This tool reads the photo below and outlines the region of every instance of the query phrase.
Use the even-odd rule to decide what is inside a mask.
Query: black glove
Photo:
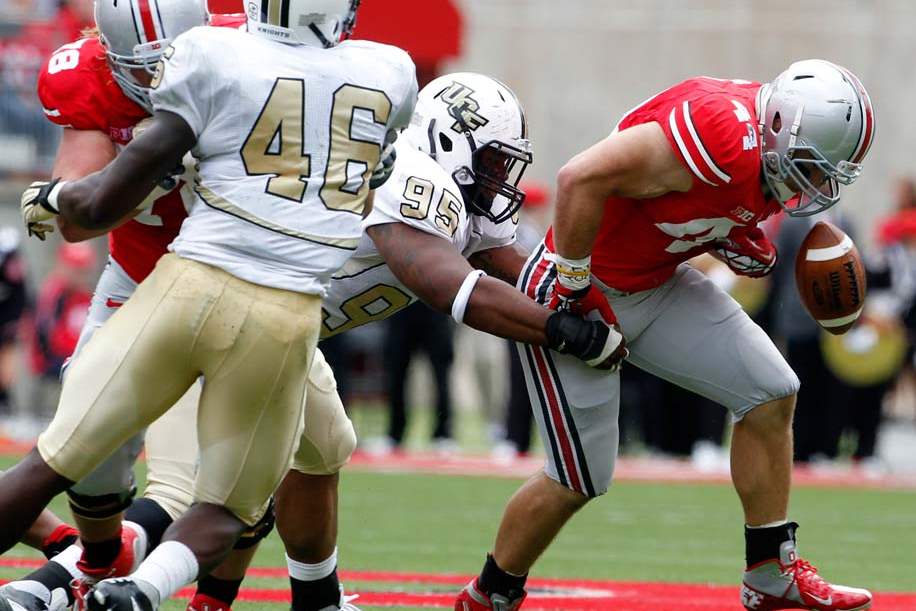
[[[625,340],[616,325],[610,325],[602,321],[587,320],[566,312],[557,312],[548,318],[546,328],[548,347],[562,354],[570,354],[585,361],[589,366],[604,370],[617,371],[628,354]]]

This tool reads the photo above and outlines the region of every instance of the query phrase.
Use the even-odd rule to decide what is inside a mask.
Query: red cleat
[[[515,611],[521,608],[522,603],[528,594],[523,590],[518,591],[516,595],[510,598],[497,594],[489,596],[481,591],[476,578],[459,593],[454,607],[455,611]]]
[[[186,611],[231,611],[231,607],[224,602],[220,600],[204,594],[196,593],[189,603]]]
[[[749,611],[767,611],[785,609],[805,609],[817,611],[856,611],[870,609],[872,602],[872,595],[868,590],[831,584],[824,580],[813,565],[797,556],[794,542],[789,541],[782,544],[779,559],[769,560],[748,568],[744,574],[741,596],[743,607]]]
[[[126,520],[122,525],[121,540],[121,548],[113,563],[106,567],[89,567],[82,558],[77,563],[77,567],[85,576],[80,579],[74,579],[70,584],[74,599],[73,611],[86,611],[86,597],[97,582],[107,578],[128,576],[137,569],[145,557],[147,550],[147,538],[145,530],[140,526]]]

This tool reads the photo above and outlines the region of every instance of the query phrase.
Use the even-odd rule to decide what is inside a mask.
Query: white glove
[[[49,182],[40,181],[32,183],[24,192],[21,199],[21,214],[29,235],[44,241],[47,235],[54,231],[54,223],[50,222],[59,214],[57,199],[59,193],[65,182],[57,178]]]

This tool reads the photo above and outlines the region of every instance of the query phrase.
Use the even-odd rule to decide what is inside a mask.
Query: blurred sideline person
[[[383,363],[388,397],[388,435],[381,439],[374,450],[381,453],[400,450],[408,424],[406,390],[409,365],[413,357],[419,353],[425,353],[429,360],[433,376],[435,395],[434,427],[431,436],[434,449],[447,451],[455,446],[452,431],[452,418],[453,412],[450,377],[454,355],[454,339],[455,331],[452,321],[446,316],[421,303],[415,303],[399,312],[388,321],[384,341],[384,359]]]
[[[793,422],[794,457],[798,463],[807,463],[814,459],[835,459],[838,451],[838,435],[832,433],[842,427],[841,421],[843,410],[836,407],[845,401],[843,385],[832,375],[825,362],[821,347],[822,330],[805,310],[798,293],[795,276],[795,260],[804,239],[819,217],[785,218],[780,224],[774,240],[780,257],[772,275],[773,288],[770,297],[774,301],[772,334],[785,341],[787,361],[803,383],[798,393]],[[854,239],[855,235],[846,219],[834,209],[824,214]]]
[[[26,287],[25,269],[20,251],[21,235],[17,228],[2,226],[0,230],[0,424],[16,414],[10,394],[15,378],[17,364],[16,359],[20,338],[20,329],[28,302]]]
[[[518,354],[511,341],[507,355],[509,362],[509,390],[505,405],[503,436],[504,440],[493,449],[496,458],[513,458],[527,455],[531,445],[533,415],[525,383],[524,374]],[[530,253],[540,244],[550,223],[551,206],[549,188],[536,182],[528,181],[522,185],[527,195],[520,213],[517,234],[517,242],[522,253]]]
[[[200,26],[177,36],[163,53],[148,87],[154,113],[150,126],[130,143],[104,171],[78,181],[37,183],[23,195],[23,217],[32,234],[50,231],[55,217],[88,229],[107,229],[133,210],[191,149],[200,167],[192,208],[170,250],[124,305],[99,329],[69,369],[58,415],[37,443],[39,448],[1,479],[4,545],[8,548],[45,502],[89,473],[108,455],[169,409],[202,375],[204,379],[198,415],[200,458],[195,484],[195,505],[168,528],[161,543],[129,578],[101,580],[88,595],[88,609],[156,608],[180,587],[215,568],[245,529],[259,521],[292,458],[302,430],[303,399],[320,325],[320,299],[331,276],[356,247],[373,171],[383,162],[382,152],[411,116],[416,88],[413,64],[403,50],[367,42],[337,44],[352,26],[357,3],[347,0],[288,3],[248,3],[248,31]],[[217,104],[229,96],[237,103]],[[136,70],[124,77],[138,79]]]
[[[674,85],[626,114],[610,136],[573,158],[559,172],[556,217],[544,243],[530,258],[518,287],[556,310],[585,313],[612,305],[629,348],[628,362],[728,407],[735,422],[731,449],[732,478],[744,509],[746,554],[741,600],[744,608],[755,611],[793,607],[826,611],[869,608],[872,597],[868,591],[829,584],[796,552],[796,524],[787,518],[792,461],[792,414],[799,381],[770,339],[728,295],[685,261],[703,252],[711,252],[739,274],[761,277],[773,270],[777,251],[756,224],[783,208],[791,215],[811,215],[839,202],[839,188],[856,180],[875,131],[871,102],[857,78],[843,68],[819,59],[795,62],[770,84],[699,77]],[[619,375],[597,372],[542,349],[520,346],[531,398],[548,457],[546,467],[518,490],[505,510],[494,547],[480,575],[459,594],[455,611],[520,608],[525,597],[524,585],[529,569],[575,512],[609,487],[617,448]]]
[[[51,418],[58,402],[61,388],[60,381],[66,362],[74,351],[86,320],[92,297],[92,285],[98,270],[96,253],[89,243],[73,244],[63,243],[57,250],[54,266],[42,282],[36,303],[32,339],[30,366],[36,379],[31,398],[33,415],[43,428]]]

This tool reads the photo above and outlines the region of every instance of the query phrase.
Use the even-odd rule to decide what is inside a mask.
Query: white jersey
[[[397,157],[394,172],[385,185],[376,191],[372,212],[363,222],[363,228],[390,223],[402,223],[449,241],[465,258],[484,250],[511,244],[515,241],[516,224],[512,219],[496,225],[484,217],[469,213],[466,209],[458,187],[449,174],[428,155],[412,147],[405,138],[396,143]],[[332,279],[323,302],[323,318],[322,337],[336,334],[367,323],[386,318],[415,301],[417,297],[393,274],[370,238],[364,231],[356,251]]]
[[[407,126],[416,100],[415,68],[407,53],[394,47],[363,41],[349,41],[328,49],[280,43],[233,28],[197,27],[179,36],[166,52],[153,81],[151,97],[155,109],[181,115],[198,138],[193,153],[200,165],[195,200],[178,236],[170,248],[180,256],[213,265],[251,283],[299,292],[322,294],[325,283],[356,249],[369,178],[378,163],[388,133]]]

